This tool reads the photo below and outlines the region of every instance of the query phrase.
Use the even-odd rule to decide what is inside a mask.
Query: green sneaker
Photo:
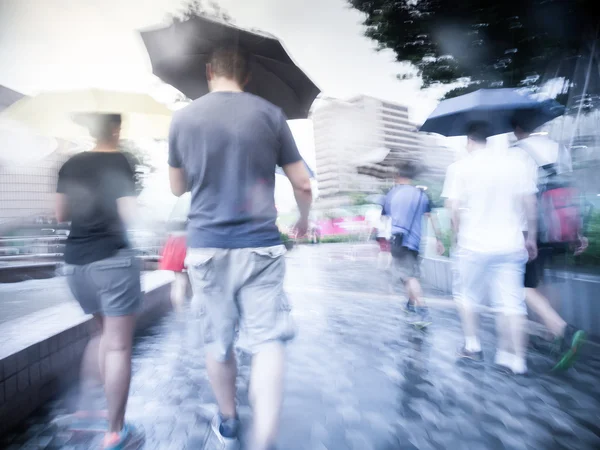
[[[415,311],[414,317],[409,322],[416,328],[422,330],[426,328],[432,324],[431,316],[427,307],[417,307]]]
[[[557,364],[553,367],[552,371],[565,371],[572,367],[576,361],[579,355],[581,347],[586,343],[586,333],[582,330],[573,331],[568,328],[565,332],[565,336],[557,339],[557,354],[560,355]]]

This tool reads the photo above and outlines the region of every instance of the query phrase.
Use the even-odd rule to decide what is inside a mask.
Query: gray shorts
[[[420,279],[420,261],[419,252],[403,247],[394,251],[393,261],[391,269],[394,277],[394,280],[399,283],[405,283],[408,279],[413,278]]]
[[[199,304],[205,344],[214,357],[221,361],[227,360],[233,348],[237,326],[244,333],[245,341],[250,351],[254,353],[259,351],[261,345],[275,341],[283,342],[292,339],[296,330],[290,315],[290,305],[283,288],[285,273],[285,247],[280,245],[272,247],[239,249],[188,249],[186,264],[195,299]]]
[[[64,265],[63,272],[67,277],[69,287],[74,297],[79,303],[86,314],[99,314],[107,316],[123,316],[137,313],[142,303],[142,298],[140,278],[140,263],[131,250],[121,250],[114,256],[85,265]]]

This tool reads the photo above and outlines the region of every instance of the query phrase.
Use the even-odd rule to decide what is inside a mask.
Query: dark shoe
[[[410,321],[412,325],[419,329],[423,329],[427,327],[432,324],[432,320],[428,308],[424,307],[420,307],[415,309],[415,318]]]
[[[416,312],[416,308],[414,304],[413,304],[409,301],[407,301],[404,311],[407,314],[413,314]]]
[[[240,447],[240,443],[238,438],[239,428],[239,420],[230,418],[225,420],[219,413],[212,419],[211,426],[212,430],[219,442],[220,446],[218,450],[238,450]]]
[[[460,359],[467,360],[465,359],[471,360],[477,362],[482,362],[484,359],[483,351],[470,351],[465,348],[464,346],[458,350],[457,354]]]
[[[586,343],[586,333],[582,330],[578,330],[568,325],[565,330],[565,335],[555,340],[555,354],[558,360],[552,371],[563,371],[567,370],[573,366],[579,354],[580,349]]]

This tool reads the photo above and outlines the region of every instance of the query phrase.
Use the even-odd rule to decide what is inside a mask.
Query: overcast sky
[[[0,0],[0,84],[28,94],[54,89],[99,88],[148,92],[160,99],[169,99],[171,94],[152,74],[149,60],[136,30],[162,23],[169,12],[176,10],[180,1],[171,0]],[[281,38],[292,56],[328,97],[346,98],[359,94],[366,94],[409,105],[412,121],[422,121],[435,106],[441,90],[425,92],[419,90],[420,80],[398,81],[396,75],[404,70],[402,65],[395,62],[391,51],[375,52],[375,43],[363,36],[362,15],[348,6],[345,0],[219,0],[220,4],[240,26],[260,28]],[[297,123],[292,126],[303,154],[309,163],[314,163],[314,152],[310,124]]]
[[[136,30],[160,23],[170,11],[177,8],[178,0],[0,0],[0,83],[28,94],[50,89],[97,87],[127,90],[155,91],[157,83],[152,75],[148,58]],[[399,83],[394,76],[404,69],[395,62],[391,51],[375,52],[375,44],[363,36],[360,13],[348,7],[344,0],[219,0],[222,6],[240,26],[261,28],[281,38],[294,58],[328,96],[344,98],[362,93],[397,101],[411,106],[415,120],[419,120],[435,106],[435,98],[441,92],[425,93],[419,91],[419,79]]]

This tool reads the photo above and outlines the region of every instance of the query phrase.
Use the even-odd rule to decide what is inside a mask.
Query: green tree
[[[414,64],[425,88],[438,83],[447,84],[463,80],[466,86],[449,91],[447,98],[484,87],[537,87],[546,79],[545,74],[570,78],[573,73],[575,57],[597,37],[600,17],[592,12],[596,4],[595,0],[464,0],[460,1],[448,0],[348,0],[353,7],[365,13],[366,35],[378,42],[381,49],[391,49],[396,53],[398,61],[406,61]]]
[[[232,18],[216,1],[212,0],[207,1],[203,0],[191,0],[177,13],[171,16],[173,22],[181,22],[196,17],[202,16],[216,18],[228,22],[233,22]]]
[[[353,206],[360,206],[368,204],[367,200],[366,202],[367,195],[363,193],[351,193],[350,196],[352,203]]]
[[[150,161],[148,154],[140,147],[136,145],[133,141],[123,140],[119,142],[120,151],[122,152],[129,162],[134,171],[136,188],[136,193],[138,194],[143,190],[145,181],[148,174],[154,172],[156,169]]]

